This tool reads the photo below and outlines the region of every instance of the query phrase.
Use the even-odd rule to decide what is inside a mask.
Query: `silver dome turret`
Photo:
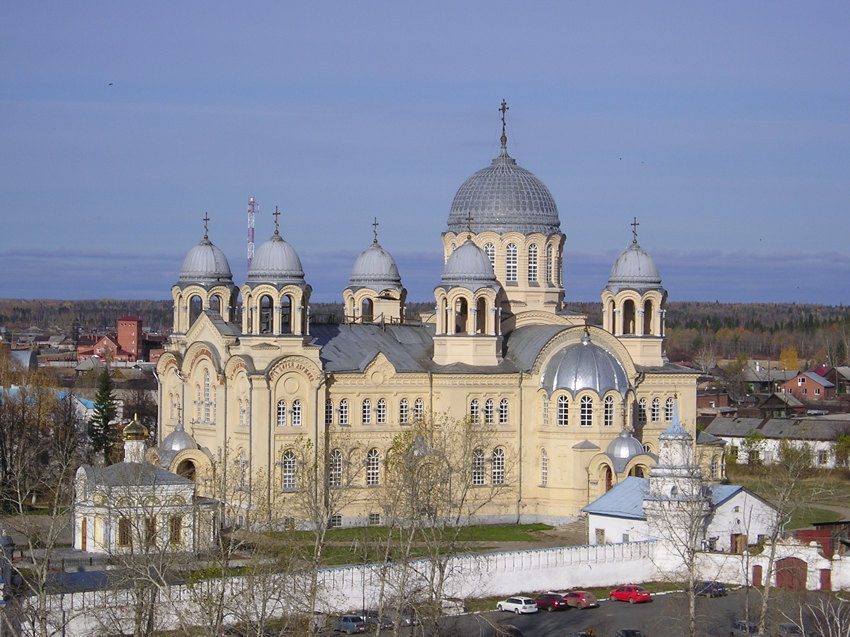
[[[441,285],[446,288],[459,286],[473,291],[481,288],[498,286],[492,265],[486,253],[476,245],[471,239],[467,239],[464,243],[454,250],[446,262],[441,280]]]
[[[592,390],[600,396],[613,389],[624,396],[629,388],[628,378],[621,362],[610,352],[591,342],[589,334],[585,332],[580,343],[575,343],[565,346],[550,359],[543,373],[541,387],[550,395],[559,390],[565,390],[574,396],[579,392],[585,390]]]

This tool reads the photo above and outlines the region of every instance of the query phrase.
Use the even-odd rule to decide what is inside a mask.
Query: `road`
[[[469,637],[492,637],[498,634],[494,626],[514,625],[522,631],[523,637],[564,637],[574,632],[593,627],[598,637],[612,637],[619,628],[637,628],[649,637],[685,637],[687,633],[687,597],[683,592],[655,596],[652,602],[632,605],[624,602],[601,601],[599,608],[582,610],[575,609],[518,616],[495,611],[443,619],[443,626],[448,629],[445,634]],[[713,598],[697,598],[698,629],[700,637],[727,637],[733,621],[744,618],[745,595],[743,591],[732,591],[727,597]],[[755,615],[760,602],[759,594],[753,590],[750,599],[751,615]],[[789,620],[781,617],[777,622]]]

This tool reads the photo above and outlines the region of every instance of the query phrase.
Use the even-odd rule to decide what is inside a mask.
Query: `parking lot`
[[[497,626],[513,625],[520,629],[524,637],[560,637],[592,627],[598,637],[613,637],[617,630],[623,628],[637,628],[649,637],[684,637],[688,634],[687,625],[688,616],[687,597],[684,593],[653,595],[653,602],[633,604],[619,602],[601,601],[599,607],[584,610],[572,609],[566,611],[542,612],[531,615],[517,615],[493,611],[443,619],[440,624],[447,630],[441,632],[469,637],[490,637],[497,634]],[[698,597],[696,601],[698,634],[705,637],[727,637],[733,621],[745,618],[745,591],[737,590],[724,597],[712,598]],[[785,591],[776,591],[780,607],[790,610],[795,606],[791,600],[798,599]],[[761,601],[759,592],[750,591],[750,617],[756,617]],[[773,623],[777,624],[789,619],[776,614]]]

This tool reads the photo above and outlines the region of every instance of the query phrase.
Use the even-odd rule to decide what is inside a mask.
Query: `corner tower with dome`
[[[276,217],[273,237],[257,250],[245,283],[237,289],[225,257],[207,238],[189,252],[174,288],[174,330],[167,350],[158,363],[160,445],[148,452],[148,460],[192,480],[210,496],[214,485],[239,493],[240,518],[271,509],[299,525],[297,499],[309,467],[325,466],[315,473],[315,495],[341,488],[341,476],[356,471],[346,489],[345,503],[327,521],[336,526],[380,524],[387,512],[378,504],[394,448],[413,431],[435,431],[443,421],[463,422],[487,434],[469,450],[469,466],[475,467],[471,502],[484,497],[474,519],[495,522],[566,522],[576,518],[583,506],[630,476],[645,476],[656,463],[660,434],[672,424],[674,399],[678,394],[682,428],[695,434],[695,371],[668,362],[664,353],[664,310],[667,295],[652,257],[635,242],[614,263],[603,297],[603,325],[588,325],[584,315],[565,311],[562,265],[565,241],[557,206],[547,187],[508,155],[504,102],[500,155],[463,182],[452,200],[442,242],[444,269],[434,288],[434,312],[413,319],[405,314],[407,291],[391,251],[378,243],[376,219],[372,243],[354,261],[347,286],[341,292],[345,318],[340,324],[322,324],[309,315],[310,284],[294,246],[283,239]]]

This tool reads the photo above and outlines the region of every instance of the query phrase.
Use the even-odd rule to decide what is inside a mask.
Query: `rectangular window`
[[[329,524],[330,528],[342,528],[342,515],[336,514],[331,516]]]
[[[131,540],[131,535],[130,520],[125,517],[120,517],[118,523],[118,546],[125,547],[130,546]]]
[[[169,543],[173,545],[178,545],[182,543],[182,535],[183,517],[179,515],[170,516],[169,523]]]
[[[820,392],[820,388],[815,388],[814,394],[816,395],[820,395],[821,391]]]
[[[819,450],[817,453],[817,460],[818,464],[822,465],[826,465],[828,462],[828,452],[825,450]]]
[[[381,524],[381,517],[380,513],[369,513],[369,525],[376,526]]]
[[[145,542],[147,546],[153,546],[156,542],[157,529],[156,518],[157,517],[151,516],[145,518],[144,524],[145,534]]]

